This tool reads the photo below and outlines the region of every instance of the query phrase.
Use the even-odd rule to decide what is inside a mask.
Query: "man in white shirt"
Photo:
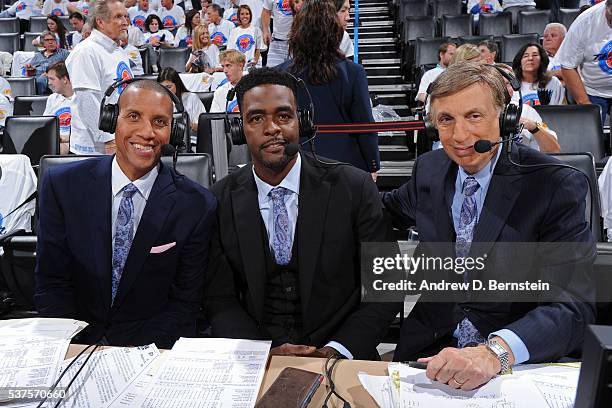
[[[234,24],[227,20],[224,20],[221,15],[222,11],[219,5],[213,4],[208,7],[207,13],[208,19],[210,22],[208,26],[211,42],[218,47],[226,45],[235,26]]]
[[[108,87],[118,80],[128,79],[133,77],[130,67],[128,55],[116,42],[121,34],[127,32],[129,21],[128,13],[120,0],[101,0],[93,7],[91,19],[94,28],[88,40],[81,43],[69,56],[66,63],[75,94],[72,106],[72,124],[70,144],[70,151],[75,154],[112,154],[115,150],[114,135],[98,130],[100,103],[104,93]]]
[[[60,141],[60,154],[64,155],[68,154],[69,150],[72,117],[71,110],[71,106],[74,93],[72,85],[64,62],[57,62],[48,67],[46,73],[48,80],[48,87],[54,92],[48,97],[43,115],[48,116],[57,116],[59,121]]]
[[[481,57],[481,61],[488,64],[495,64],[495,60],[498,52],[498,48],[497,44],[493,41],[486,40],[478,43],[478,48],[480,52]]]
[[[557,62],[556,55],[565,37],[567,30],[563,24],[559,23],[549,23],[545,28],[543,34],[543,41],[542,45],[550,59],[547,70],[562,80],[561,71],[561,67]]]
[[[219,58],[224,73],[229,81],[218,87],[214,92],[213,100],[211,106],[210,112],[239,112],[238,104],[235,96],[231,101],[227,101],[227,96],[230,89],[233,89],[243,76],[243,72],[246,62],[246,58],[244,54],[236,50],[227,50],[220,53]]]
[[[439,55],[438,53],[439,62],[436,67],[426,72],[421,79],[418,92],[415,100],[425,102],[427,94],[427,90],[429,86],[448,66],[457,48],[456,44],[452,43],[443,43],[439,48]]]
[[[590,8],[577,17],[571,26],[555,58],[561,67],[566,86],[570,92],[577,104],[598,104],[602,111],[602,124],[612,105],[612,0],[607,0]]]
[[[77,12],[72,12],[69,17],[69,21],[72,26],[74,30],[68,34],[67,39],[70,48],[74,48],[78,43],[83,40],[82,33],[83,27],[85,23],[85,17],[81,13]]]
[[[14,2],[7,10],[0,12],[0,18],[5,18],[18,17],[21,21],[29,20],[31,16],[38,16],[42,15],[42,3],[37,0],[22,0]]]
[[[163,24],[163,28],[170,30],[177,28],[185,23],[185,14],[184,10],[180,7],[174,4],[174,0],[161,0],[161,6],[158,11],[158,14],[161,19]]]
[[[50,15],[61,16],[68,15],[68,8],[69,0],[45,0],[43,6],[43,15]]]
[[[283,63],[288,57],[288,40],[289,34],[293,20],[293,13],[288,0],[264,0],[264,3],[261,18],[263,37],[264,43],[269,46],[266,66],[273,67]],[[272,15],[274,22],[274,32],[271,34],[270,25],[270,19]]]
[[[149,4],[149,0],[138,0],[137,5],[129,8],[128,12],[130,19],[131,24],[142,31],[144,31],[144,24],[147,17],[151,14],[155,14],[156,10],[151,9]]]

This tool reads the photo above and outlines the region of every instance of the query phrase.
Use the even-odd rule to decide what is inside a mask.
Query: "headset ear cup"
[[[307,138],[307,139],[312,137],[316,131],[314,123],[312,116],[312,111],[309,109],[298,109],[299,135],[299,137],[303,138]]]
[[[235,117],[230,120],[229,128],[230,126],[230,134],[233,145],[242,145],[246,144],[246,140],[243,129],[243,123],[241,117]]]
[[[188,121],[185,117],[185,114],[182,114],[180,119],[173,118],[172,122],[170,142],[175,148],[178,148],[185,145],[185,141],[184,140],[187,129],[187,125]]]
[[[109,133],[115,133],[117,120],[119,112],[118,111],[118,104],[108,104],[103,106],[100,113],[99,126],[98,125],[99,130]]]

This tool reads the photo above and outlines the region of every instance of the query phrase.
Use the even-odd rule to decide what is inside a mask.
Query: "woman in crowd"
[[[371,107],[366,74],[363,67],[345,58],[339,49],[344,31],[338,20],[335,5],[328,0],[310,0],[305,2],[300,12],[295,15],[288,43],[291,59],[278,66],[303,80],[311,96],[314,107],[314,120],[315,124],[350,123],[363,123],[374,122]],[[353,134],[339,133],[319,135],[313,143],[316,153],[323,157],[351,164],[375,175],[380,167],[380,155],[378,147],[378,137],[376,133]],[[299,87],[300,108],[305,107],[308,101],[308,95]]]
[[[144,36],[145,42],[145,46],[148,50],[151,66],[154,72],[158,72],[159,48],[173,48],[174,37],[170,31],[163,29],[161,18],[154,14],[150,14],[145,21],[145,31]]]
[[[53,15],[49,15],[47,18],[47,29],[51,32],[55,34],[60,48],[68,49],[68,44],[66,38],[67,31],[61,20],[57,16]],[[39,36],[32,40],[32,45],[38,47],[42,47],[41,38]]]
[[[347,27],[350,20],[350,0],[335,0],[336,12],[339,22],[343,29],[343,35],[342,40],[340,44],[340,49],[344,55],[348,58],[353,57],[354,51],[353,43],[347,32]]]
[[[217,46],[210,41],[210,34],[207,26],[203,25],[195,27],[193,41],[192,52],[186,66],[186,70],[193,73],[204,72],[211,74],[217,71],[222,71],[219,61],[219,50]]]
[[[565,95],[565,89],[558,78],[546,72],[549,64],[549,58],[541,45],[536,43],[530,43],[523,46],[517,53],[513,60],[512,67],[516,76],[522,83],[521,91],[522,95],[523,103],[533,106],[538,105],[554,105],[563,104]]]
[[[263,42],[262,39],[263,34],[259,28],[252,25],[252,11],[248,5],[241,5],[238,9],[238,13],[240,25],[233,30],[232,31],[227,44],[227,49],[234,49],[244,54],[247,61],[247,66],[254,66],[261,67],[261,62],[260,55]]]
[[[202,102],[196,94],[188,92],[179,75],[175,69],[167,67],[161,70],[157,78],[157,82],[175,94],[182,102],[185,110],[188,114],[190,119],[190,127],[192,131],[197,131],[199,117],[201,113],[206,113],[206,110]]]
[[[199,24],[203,25],[208,26],[209,23],[207,11],[209,6],[212,4],[212,0],[200,0],[201,10],[200,9],[201,23]]]
[[[185,24],[179,28],[175,35],[174,42],[174,46],[182,48],[188,47],[192,47],[193,39],[193,32],[196,27],[200,25],[201,21],[200,13],[197,11],[192,9],[185,13]]]

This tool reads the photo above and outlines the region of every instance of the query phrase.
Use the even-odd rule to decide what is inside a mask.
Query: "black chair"
[[[580,13],[580,9],[576,9],[560,8],[559,13],[559,22],[569,29],[570,26]]]
[[[597,105],[548,105],[546,106],[535,106],[536,111],[541,115],[543,121],[547,123],[549,127],[557,133],[559,143],[562,153],[577,153],[588,152],[592,154],[596,162],[600,161],[604,156],[604,148],[603,133],[600,112],[600,107]]]
[[[46,30],[48,30],[47,25],[47,20],[46,16],[38,16],[34,17],[30,17],[30,26],[29,31],[32,32],[42,32]],[[71,26],[67,26],[68,29]]]
[[[4,254],[2,258],[2,266],[0,270],[2,273],[2,277],[10,293],[10,299],[18,308],[32,311],[36,310],[34,303],[35,284],[34,273],[36,261],[36,236],[23,233],[17,235],[9,236],[2,239],[0,243],[4,250]]]
[[[546,26],[551,20],[551,14],[550,10],[536,10],[532,11],[520,11],[518,15],[518,33],[521,34],[536,33],[542,35],[544,30]]]
[[[441,22],[441,32],[442,36],[457,38],[461,36],[468,36],[472,34],[471,29],[472,26],[471,17],[468,13],[464,15],[443,15]]]
[[[186,152],[191,152],[191,130],[189,125],[185,127],[185,129],[183,141],[185,145]],[[183,116],[179,113],[175,113],[173,114],[174,120],[178,120]]]
[[[211,108],[212,103],[214,96],[214,92],[194,92],[199,98],[203,104],[207,112],[209,112]]]
[[[503,35],[512,33],[512,17],[511,13],[503,12],[505,13],[491,14],[481,14],[478,21],[479,31],[479,35],[491,35],[497,37]]]
[[[14,55],[15,51],[20,51],[20,36],[19,31],[15,33],[0,33],[0,50],[7,52]]]
[[[28,116],[42,116],[45,110],[48,96],[19,96],[15,98],[13,116],[19,116],[23,115]]]
[[[602,238],[601,205],[600,204],[598,184],[594,158],[591,153],[562,153],[558,154],[551,154],[565,164],[575,167],[586,175],[588,179],[589,189],[586,198],[585,219],[589,224],[595,241],[600,242]]]
[[[5,77],[11,86],[12,92],[13,97],[22,96],[32,96],[36,95],[36,86],[35,77]]]
[[[139,52],[141,57],[144,74],[147,75],[151,74],[152,70],[150,62],[149,53],[147,49],[146,48],[144,49],[139,49]]]
[[[493,41],[494,39],[493,35],[475,35],[473,36],[462,36],[457,39],[457,43],[459,46],[465,44],[471,44],[478,45],[480,42],[485,41]]]
[[[433,14],[436,18],[441,19],[444,15],[457,16],[461,14],[462,8],[462,4],[461,0],[435,0],[432,2],[433,10]]]
[[[417,38],[415,42],[415,67],[438,63],[439,57],[439,47],[444,43],[451,41],[449,37],[443,37],[439,38]]]
[[[400,12],[399,16],[401,19],[401,21],[404,21],[406,17],[421,17],[429,15],[429,11],[428,2],[424,0],[401,0],[400,7]]]
[[[531,34],[520,34],[502,35],[501,40],[501,50],[500,48],[501,56],[501,62],[512,63],[513,59],[522,46],[528,43],[538,43],[539,39],[539,35],[535,33]]]
[[[24,33],[24,40],[23,51],[37,51],[38,49],[36,46],[32,45],[32,41],[41,35],[41,33],[37,32],[28,32]]]
[[[222,112],[210,113],[202,113],[199,118],[198,125],[197,140],[196,153],[206,153],[213,157],[213,168],[215,164],[214,162],[212,138],[212,127],[211,120],[226,120],[226,116],[230,121],[234,117],[239,117],[240,113],[230,113],[226,114]],[[231,141],[228,136],[227,141],[227,146],[228,156],[232,146]]]
[[[0,33],[19,33],[20,31],[20,26],[19,19],[16,17],[12,18],[0,18]]]
[[[405,19],[404,24],[403,39],[404,43],[415,40],[419,37],[428,38],[432,38],[436,37],[436,25],[434,17],[424,16],[426,17],[409,17]]]
[[[169,67],[173,68],[180,73],[185,72],[185,66],[190,54],[190,49],[186,48],[169,48],[165,49],[160,49],[159,64],[162,69]]]
[[[60,143],[59,134],[59,122],[57,117],[53,116],[11,116],[6,119],[4,131],[0,138],[0,144],[2,147],[2,153],[9,154],[22,154],[26,155],[30,158],[32,165],[38,165],[41,157],[45,155],[54,155],[59,154]]]

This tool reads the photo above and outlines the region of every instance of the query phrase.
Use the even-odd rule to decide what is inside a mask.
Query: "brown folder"
[[[304,370],[291,367],[287,367],[280,373],[278,377],[254,407],[259,408],[277,408],[281,407],[294,408],[304,408],[308,406],[312,397],[324,379],[323,375],[309,371]]]

